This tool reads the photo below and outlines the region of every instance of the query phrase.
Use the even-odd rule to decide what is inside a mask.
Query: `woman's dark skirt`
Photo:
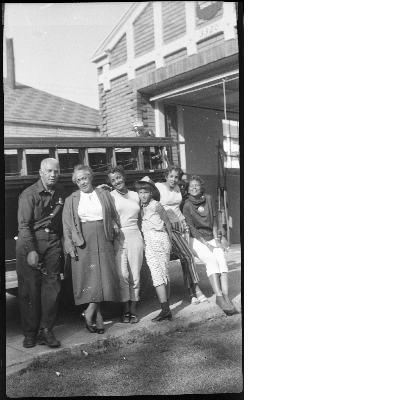
[[[184,285],[189,289],[193,289],[195,284],[199,283],[199,278],[196,269],[194,261],[193,255],[186,241],[183,237],[183,232],[180,222],[176,223],[171,223],[172,229],[172,248],[171,253],[175,255],[181,262],[181,268],[182,266]]]
[[[85,241],[84,245],[77,248],[78,260],[71,259],[72,278],[75,304],[77,305],[87,303],[106,301],[119,302],[119,281],[115,261],[113,243],[106,240],[103,221],[86,222],[81,224],[83,237]]]

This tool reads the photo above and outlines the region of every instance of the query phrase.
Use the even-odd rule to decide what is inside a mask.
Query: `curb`
[[[65,355],[73,356],[82,355],[84,350],[88,354],[93,354],[104,351],[110,348],[115,348],[135,343],[143,343],[147,335],[154,337],[171,333],[186,325],[197,324],[216,317],[227,318],[215,303],[215,294],[211,299],[210,303],[203,305],[202,309],[181,315],[176,317],[171,321],[166,321],[155,324],[149,320],[159,312],[153,313],[142,318],[143,324],[139,329],[134,326],[128,331],[106,334],[101,338],[89,343],[79,344],[67,348],[53,349],[52,352],[39,355],[26,362],[17,363],[7,366],[6,371],[6,376],[10,376],[19,372],[22,372],[29,368],[33,363],[39,363],[46,362],[55,357]],[[236,307],[240,309],[241,299],[241,293],[232,300]]]

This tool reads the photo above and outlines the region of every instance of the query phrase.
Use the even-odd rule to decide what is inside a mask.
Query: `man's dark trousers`
[[[45,328],[52,329],[54,324],[57,313],[60,288],[60,271],[62,256],[62,248],[59,234],[53,233],[48,233],[43,230],[35,231],[35,245],[40,261],[47,270],[47,275],[35,269],[27,263],[27,253],[22,239],[17,239],[16,252],[16,266],[18,281],[18,293],[23,331],[24,335],[32,337],[36,335],[39,329]]]

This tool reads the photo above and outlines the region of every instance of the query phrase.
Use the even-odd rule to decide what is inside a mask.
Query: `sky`
[[[112,30],[132,4],[132,2],[95,2],[88,3],[6,3],[4,14],[4,29],[6,38],[13,38],[16,75],[16,81],[57,96],[97,109],[99,108],[97,73],[95,64],[91,63],[90,59],[100,45]],[[5,46],[3,44],[3,77],[6,76]]]

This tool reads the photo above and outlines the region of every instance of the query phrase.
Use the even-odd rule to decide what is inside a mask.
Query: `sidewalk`
[[[144,333],[152,332],[167,333],[175,330],[185,324],[200,322],[215,315],[223,313],[215,303],[215,296],[212,291],[205,272],[205,265],[198,262],[197,266],[201,287],[204,293],[209,299],[209,303],[202,303],[198,305],[192,305],[188,302],[186,294],[182,284],[182,275],[180,262],[171,262],[171,294],[170,305],[173,316],[172,322],[166,321],[159,323],[150,322],[160,311],[154,288],[150,288],[139,304],[138,313],[141,322],[134,324],[125,324],[120,322],[120,317],[105,321],[105,335],[91,334],[85,329],[83,319],[76,316],[72,321],[54,326],[54,332],[57,339],[61,341],[61,347],[53,350],[47,346],[38,345],[28,349],[22,346],[23,337],[21,328],[19,323],[9,323],[7,318],[6,337],[6,376],[26,368],[35,358],[47,357],[57,353],[63,352],[67,354],[98,349],[104,346],[104,340],[108,341],[113,338],[118,338],[123,341]],[[240,245],[233,245],[226,255],[229,271],[230,296],[237,308],[241,309],[241,250]]]

